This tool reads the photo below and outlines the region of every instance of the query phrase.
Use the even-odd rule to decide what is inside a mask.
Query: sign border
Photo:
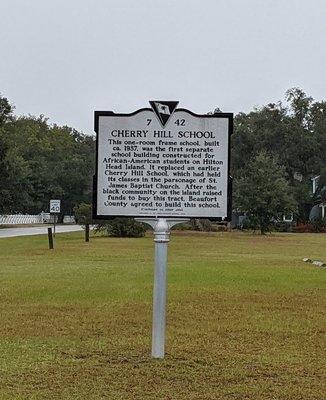
[[[227,113],[205,114],[197,114],[185,108],[177,108],[173,113],[182,112],[186,112],[193,116],[203,118],[227,118],[229,123],[228,126],[228,164],[227,201],[227,216],[224,218],[220,217],[186,216],[179,216],[163,215],[155,216],[148,215],[144,216],[136,215],[99,215],[97,212],[97,187],[98,165],[98,150],[99,142],[98,138],[99,134],[99,117],[104,116],[126,117],[135,115],[144,111],[150,111],[154,114],[153,108],[142,108],[130,113],[116,113],[112,111],[94,111],[94,130],[96,134],[96,144],[95,173],[93,176],[93,180],[92,213],[93,219],[102,220],[111,220],[118,217],[139,218],[143,217],[146,218],[164,218],[169,219],[178,217],[186,218],[207,219],[211,221],[223,222],[230,222],[232,218],[232,182],[233,178],[230,176],[231,154],[231,137],[233,133],[233,113]]]

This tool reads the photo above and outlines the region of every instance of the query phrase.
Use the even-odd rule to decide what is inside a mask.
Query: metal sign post
[[[155,255],[155,268],[154,277],[153,300],[153,313],[152,336],[152,358],[164,358],[165,350],[165,338],[166,316],[166,298],[167,276],[167,257],[168,243],[170,239],[170,228],[177,224],[186,222],[190,219],[184,219],[180,218],[170,219],[161,218],[157,219],[150,218],[146,219],[140,218],[136,218],[136,221],[148,224],[154,229]]]

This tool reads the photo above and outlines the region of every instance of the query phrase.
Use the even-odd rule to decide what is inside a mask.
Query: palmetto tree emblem
[[[179,102],[177,101],[160,101],[156,100],[158,101],[151,101],[149,102],[154,112],[163,128],[164,128],[167,123],[174,112]]]

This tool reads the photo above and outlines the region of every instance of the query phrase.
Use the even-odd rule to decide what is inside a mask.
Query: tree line
[[[235,116],[234,124],[235,130],[232,140],[232,173],[234,177],[234,207],[240,211],[244,212],[251,218],[252,222],[263,230],[267,230],[271,220],[279,218],[286,212],[292,212],[296,220],[300,222],[308,222],[311,208],[324,195],[325,189],[324,185],[326,173],[326,101],[316,101],[299,88],[292,88],[285,93],[285,102],[272,103],[248,113],[240,113]],[[312,178],[320,175],[318,191],[312,196]]]
[[[1,96],[0,101],[0,169],[1,173],[0,186],[0,214],[28,213],[35,214],[49,210],[49,200],[57,198],[62,200],[62,214],[72,214],[74,206],[82,202],[90,202],[92,191],[92,177],[94,169],[95,145],[93,136],[83,134],[72,128],[65,126],[50,125],[44,116],[14,116],[14,109],[6,98]]]
[[[231,169],[234,180],[234,209],[247,214],[259,226],[268,226],[270,220],[287,211],[293,212],[299,221],[308,221],[310,210],[316,200],[311,194],[311,177],[321,175],[320,182],[325,182],[326,170],[326,101],[316,101],[298,88],[287,90],[284,102],[271,103],[247,113],[242,112],[236,115],[234,121],[234,133],[231,140],[232,154]],[[51,125],[44,116],[15,116],[13,107],[5,96],[0,96],[0,214],[18,213],[37,213],[48,210],[49,199],[58,198],[62,200],[62,212],[69,215],[79,203],[90,203],[92,192],[92,176],[94,172],[95,140],[93,135],[86,135],[66,126]]]

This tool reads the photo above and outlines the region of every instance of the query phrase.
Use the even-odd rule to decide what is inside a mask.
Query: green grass
[[[325,400],[325,278],[326,270],[302,262],[303,256],[326,261],[326,236],[322,234],[275,234],[263,237],[256,235],[237,233],[196,234],[187,232],[173,232],[169,248],[168,296],[166,358],[162,361],[150,359],[153,265],[153,242],[151,238],[134,239],[92,238],[89,244],[83,242],[83,232],[57,235],[56,250],[47,250],[47,236],[0,239],[0,304],[1,312],[0,335],[0,399],[113,399],[184,399],[313,400]]]

